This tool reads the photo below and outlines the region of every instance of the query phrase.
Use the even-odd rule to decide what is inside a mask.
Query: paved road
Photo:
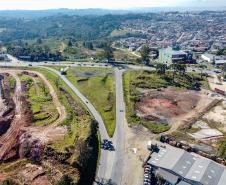
[[[72,89],[88,108],[93,116],[98,121],[99,125],[100,134],[102,139],[110,139],[107,133],[105,128],[104,123],[100,115],[89,101],[65,76],[61,75],[59,71],[53,69],[45,66],[48,65],[72,66],[93,67],[113,67],[115,70],[116,97],[116,127],[114,135],[112,139],[114,145],[116,150],[113,152],[101,150],[101,156],[99,164],[99,168],[97,176],[97,182],[101,179],[111,179],[113,183],[120,185],[122,180],[123,172],[124,161],[125,143],[124,133],[125,107],[123,97],[123,92],[122,75],[125,70],[130,69],[138,70],[141,69],[151,70],[155,70],[155,68],[144,66],[124,65],[126,64],[116,65],[118,66],[105,63],[88,63],[90,62],[75,63],[65,62],[67,63],[37,62],[32,62],[32,66],[42,66],[47,69],[55,73],[60,76],[65,83]],[[9,66],[27,66],[31,63],[27,62],[19,61],[10,55],[11,62],[6,64]],[[191,71],[199,73],[202,71],[197,69],[188,68],[187,71],[191,72]],[[213,71],[203,70],[204,73],[213,74]],[[1,63],[2,66],[6,65],[5,63]]]
[[[109,136],[108,135],[103,121],[100,114],[99,114],[95,108],[83,94],[68,80],[65,76],[60,74],[60,72],[51,68],[47,67],[40,67],[43,68],[48,69],[48,70],[53,72],[59,76],[73,91],[82,101],[87,107],[99,125],[99,129],[100,133],[102,139],[106,139],[110,140]],[[99,168],[97,176],[100,178],[107,179],[111,179],[112,167],[115,155],[114,156],[114,152],[106,151],[105,150],[101,150],[101,157],[99,163]]]
[[[125,126],[125,108],[123,92],[123,84],[122,77],[124,70],[120,70],[116,68],[115,71],[116,94],[116,128],[115,133],[113,137],[113,139],[115,143],[116,149],[115,154],[115,158],[112,171],[111,178],[116,184],[121,184],[123,173],[124,162],[125,150],[125,134],[124,130]]]

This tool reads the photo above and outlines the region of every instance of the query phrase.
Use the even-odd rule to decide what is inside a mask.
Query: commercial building
[[[167,47],[169,48],[164,49],[160,49],[159,52],[159,62],[164,63],[168,65],[171,65],[172,63],[181,62],[188,63],[192,63],[194,62],[193,57],[193,55],[191,51],[187,50],[180,50],[177,48]]]
[[[226,63],[226,56],[217,56],[212,54],[206,53],[205,53],[201,55],[202,60],[206,61],[210,63],[212,63],[216,65],[224,65],[222,64]]]
[[[166,180],[170,185],[226,185],[226,167],[211,160],[194,153],[190,153],[182,149],[176,148],[164,143],[164,146],[158,146],[156,150],[151,154],[151,158],[148,160],[148,164],[150,164],[153,169],[155,174],[160,176]]]

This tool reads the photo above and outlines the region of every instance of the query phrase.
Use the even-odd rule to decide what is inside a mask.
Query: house
[[[149,160],[148,159],[148,164],[150,164],[156,175],[160,176],[164,179],[171,185],[226,185],[226,167],[211,160],[194,153],[190,153],[182,149],[171,146],[167,144],[163,144],[165,145],[158,146],[158,149],[153,151]]]

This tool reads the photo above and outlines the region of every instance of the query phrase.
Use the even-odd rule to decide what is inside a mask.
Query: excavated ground
[[[58,119],[48,126],[36,127],[32,126],[32,115],[29,103],[26,96],[27,84],[22,83],[18,75],[23,71],[17,70],[0,70],[0,73],[7,75],[11,75],[16,81],[15,89],[10,92],[10,88],[8,82],[4,84],[4,96],[0,102],[0,131],[2,132],[0,135],[0,163],[2,163],[0,169],[0,182],[1,182],[8,178],[13,178],[19,184],[21,184],[19,179],[16,179],[18,175],[23,178],[23,181],[33,185],[38,184],[48,185],[52,184],[49,180],[47,174],[49,167],[46,170],[46,165],[32,165],[29,163],[25,165],[27,162],[20,164],[20,159],[25,157],[29,159],[35,160],[39,158],[44,149],[44,146],[59,139],[64,137],[65,133],[65,129],[62,127],[58,127],[58,124],[62,122],[66,117],[66,112],[64,106],[60,103],[56,94],[53,88],[47,79],[41,74],[37,72],[28,72],[25,74],[35,77],[40,77],[49,89],[49,93],[52,97],[53,102],[57,109],[59,115]],[[61,171],[57,171],[58,175],[54,176],[58,181],[62,175]],[[10,173],[1,173],[1,169],[13,169],[11,170],[5,170]],[[13,165],[20,172],[15,174]],[[29,148],[29,153],[27,152]]]
[[[135,107],[137,112],[137,115],[142,118],[154,121],[166,123],[170,123],[172,119],[183,114],[185,114],[189,112],[196,107],[200,99],[200,95],[197,92],[189,90],[180,90],[173,88],[169,88],[159,91],[153,91],[145,94],[142,99],[138,102],[137,102]]]

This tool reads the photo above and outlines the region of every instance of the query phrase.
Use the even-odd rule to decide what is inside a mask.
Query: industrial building
[[[148,164],[150,164],[155,174],[161,177],[166,180],[168,184],[173,185],[226,185],[226,167],[211,160],[194,153],[190,153],[182,149],[176,148],[171,146],[167,144],[161,145],[163,146],[158,146],[156,150],[151,154],[151,158],[148,160]]]
[[[193,55],[191,51],[187,50],[179,50],[179,48],[175,47],[169,47],[165,49],[160,49],[159,52],[159,62],[164,63],[168,65],[171,65],[172,63],[181,62],[188,63],[192,63],[194,62],[193,57]]]
[[[205,53],[201,55],[202,60],[206,61],[210,63],[212,63],[216,65],[224,65],[222,64],[226,63],[226,56],[218,56],[211,54]]]

